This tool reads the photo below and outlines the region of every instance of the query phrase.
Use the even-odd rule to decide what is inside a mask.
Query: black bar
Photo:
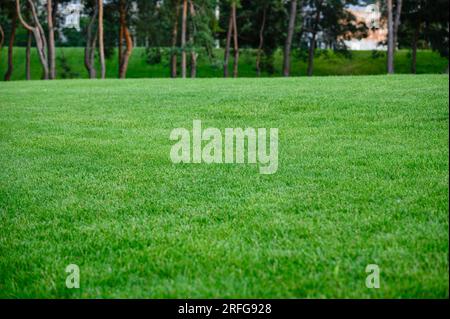
[[[59,314],[64,319],[63,313],[83,317],[87,314],[97,313],[102,314],[110,313],[120,316],[127,316],[131,313],[137,313],[144,314],[139,318],[152,318],[156,315],[163,318],[307,318],[325,315],[339,316],[376,317],[383,319],[387,315],[399,311],[404,315],[429,315],[433,313],[438,313],[448,309],[449,299],[441,300],[315,300],[245,299],[224,299],[162,300],[39,300],[35,299],[15,300],[0,300],[0,308],[2,313],[7,308],[17,315],[23,312],[50,314]]]

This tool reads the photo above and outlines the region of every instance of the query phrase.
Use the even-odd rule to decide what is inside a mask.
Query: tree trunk
[[[260,76],[261,74],[261,61],[262,51],[264,44],[264,32],[265,28],[267,11],[267,7],[265,7],[263,11],[262,23],[261,24],[259,35],[259,43],[257,56],[256,60],[256,64],[257,76]]]
[[[121,0],[119,9],[120,11],[120,32],[119,53],[120,60],[119,67],[119,79],[125,79],[129,61],[133,48],[133,41],[127,26],[125,1]],[[125,52],[122,48],[123,40],[125,40]]]
[[[183,0],[182,24],[181,44],[182,50],[182,55],[181,68],[182,68],[181,72],[182,78],[186,78],[187,74],[187,55],[186,48],[187,18],[187,0]]]
[[[123,48],[122,44],[123,44],[124,33],[124,29],[122,19],[122,0],[120,0],[119,5],[119,30],[118,49],[118,60],[119,74],[119,79],[120,77],[122,60]]]
[[[192,23],[192,29],[190,35],[190,42],[192,46],[191,51],[191,78],[195,78],[197,74],[197,58],[198,54],[195,50],[194,42],[195,42],[196,27],[195,22],[196,13],[194,5],[192,0],[189,1],[190,7],[190,12]]]
[[[294,33],[295,29],[295,24],[297,13],[297,0],[291,0],[290,16],[289,21],[288,32],[285,44],[284,52],[283,71],[283,75],[287,77],[290,75],[290,63],[291,63],[290,59],[292,43]]]
[[[123,54],[121,67],[120,78],[123,79],[126,77],[127,70],[128,68],[129,60],[131,56],[133,48],[133,40],[128,28],[128,27],[125,26],[124,32],[126,48],[124,53]]]
[[[417,54],[418,40],[420,29],[420,24],[418,24],[414,32],[412,44],[412,49],[411,68],[411,72],[412,74],[416,74],[417,72],[417,67],[416,69],[417,63]]]
[[[53,15],[53,11],[52,0],[47,0],[47,13],[48,35],[48,57],[49,63],[48,61],[49,69],[49,78],[51,79],[55,79],[56,75],[55,45],[54,32]]]
[[[308,56],[308,63],[307,74],[310,78],[313,74],[314,68],[314,59],[316,40],[316,31],[313,31],[313,35],[310,41],[309,53]]]
[[[402,0],[397,0],[396,6],[396,10],[394,26],[394,52],[397,47],[398,43],[398,33],[399,27],[401,23],[401,19],[402,5],[403,4]]]
[[[196,78],[197,74],[197,56],[198,56],[196,52],[192,52],[191,55],[191,78]]]
[[[4,33],[2,26],[0,24],[0,62],[1,60],[1,53],[3,46],[5,34]]]
[[[103,0],[98,0],[98,31],[99,49],[99,53],[101,72],[101,78],[105,80],[106,74],[105,56],[104,49],[104,39],[103,18]]]
[[[41,64],[43,68],[43,78],[48,80],[49,76],[48,58],[47,55],[47,41],[42,26],[39,21],[37,11],[34,2],[30,0],[28,0],[28,4],[30,9],[34,26],[29,25],[23,18],[21,14],[20,0],[16,0],[16,8],[18,17],[20,21],[24,28],[33,33],[35,39],[36,47]]]
[[[26,63],[25,67],[26,67],[25,71],[26,75],[26,80],[31,80],[31,52],[32,40],[32,36],[33,36],[31,31],[28,31],[27,39],[26,56]]]
[[[233,2],[232,5],[233,28],[234,48],[234,60],[233,71],[233,75],[236,79],[238,76],[239,54],[238,36],[237,23],[237,15],[236,2]]]
[[[173,28],[172,33],[172,43],[171,64],[171,77],[176,79],[177,75],[177,50],[176,45],[177,47],[178,29],[179,16],[180,10],[179,1],[177,1],[176,4],[176,8],[175,19]]]
[[[97,77],[97,70],[95,66],[95,54],[97,46],[98,36],[98,32],[94,33],[94,37],[92,40],[90,55],[90,63],[91,67],[89,73],[90,78],[92,79],[96,79]]]
[[[225,78],[229,76],[229,66],[228,68],[229,63],[230,51],[231,44],[231,40],[233,28],[233,19],[231,11],[230,14],[228,29],[226,41],[226,45],[224,55],[224,76]]]
[[[11,23],[11,32],[9,41],[8,52],[8,67],[4,77],[5,82],[6,81],[10,81],[14,67],[13,62],[13,49],[14,45],[17,26],[17,13],[12,16]]]
[[[321,15],[321,8],[322,2],[320,2],[316,4],[316,15],[312,33],[312,37],[310,41],[309,53],[308,60],[308,64],[307,75],[311,77],[313,75],[314,67],[314,59],[316,44],[316,38]]]
[[[393,11],[393,6],[392,1],[394,0],[387,0],[388,20],[388,47],[387,68],[387,73],[389,74],[393,74],[394,72],[394,45],[395,47],[394,40],[394,32]]]
[[[95,32],[93,37],[93,29],[98,13],[98,8],[96,4],[93,14],[89,23],[86,30],[87,34],[86,45],[85,49],[84,62],[86,68],[90,79],[96,79],[95,58],[95,49],[97,40],[97,36],[98,32]]]

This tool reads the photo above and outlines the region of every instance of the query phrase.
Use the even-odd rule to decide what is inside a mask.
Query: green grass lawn
[[[138,80],[10,82],[0,84],[0,297],[99,297],[178,298],[235,297],[302,298],[306,297],[367,298],[444,298],[449,296],[449,167],[449,77],[444,75],[258,79]],[[172,129],[179,127],[191,128],[193,119],[201,119],[204,125],[224,129],[228,127],[279,127],[279,169],[275,175],[260,175],[256,165],[171,164],[169,154],[173,142],[168,139]],[[65,267],[72,263],[79,265],[81,272],[81,288],[70,290],[65,287]],[[377,264],[381,269],[381,289],[368,289],[365,285],[367,264]]]
[[[332,51],[318,51],[315,60],[314,74],[318,76],[339,75],[380,75],[386,73],[386,56],[383,52],[373,55],[372,51],[351,51],[352,58],[347,58],[341,54],[337,54]],[[144,48],[136,48],[131,56],[127,78],[161,78],[170,76],[169,58],[168,53],[162,55],[161,63],[151,64],[146,63],[147,55]],[[57,78],[88,78],[84,63],[84,48],[57,48]],[[430,51],[418,51],[417,72],[421,74],[443,73],[449,61],[437,53]],[[215,59],[209,60],[204,52],[199,55],[198,68],[198,76],[203,78],[218,77],[223,77],[222,59],[223,55],[223,50],[215,50]],[[239,77],[256,77],[256,51],[243,49],[241,53],[239,68]],[[25,80],[25,48],[14,48],[14,65],[13,80]],[[294,52],[292,59],[292,76],[305,76],[307,68],[306,52]],[[411,53],[407,50],[399,50],[396,54],[396,73],[410,73]],[[107,61],[107,78],[117,78],[118,74],[117,50]],[[33,79],[41,79],[41,68],[35,48],[32,52],[31,74]],[[282,76],[282,52],[278,51],[274,57],[274,74],[263,72],[262,76]],[[0,61],[0,79],[1,81],[6,70],[7,49],[3,49]],[[65,57],[65,70],[60,58]]]

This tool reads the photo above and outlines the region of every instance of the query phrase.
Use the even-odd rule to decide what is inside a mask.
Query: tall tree
[[[291,56],[291,52],[292,42],[295,30],[295,26],[297,14],[297,0],[291,0],[290,2],[291,6],[290,7],[289,20],[288,31],[284,48],[283,67],[283,75],[287,77],[288,76],[290,75]]]
[[[31,54],[32,40],[33,36],[32,32],[28,31],[27,32],[27,43],[25,55],[26,56],[25,61],[25,70],[26,80],[31,80]]]
[[[268,9],[267,5],[263,7],[262,12],[262,19],[259,32],[259,43],[257,53],[256,62],[256,66],[257,76],[261,76],[261,58],[263,53],[264,39],[264,35],[267,17],[267,13]]]
[[[397,0],[396,3],[395,13],[394,28],[394,51],[397,46],[398,42],[398,33],[401,22],[401,18],[403,2],[402,0]]]
[[[215,12],[216,0],[190,0],[190,34],[189,41],[191,72],[191,77],[194,78],[197,76],[197,62],[199,54],[203,51],[207,56],[211,62],[214,57],[213,47],[214,41],[213,35],[215,27],[217,23]],[[204,51],[199,50],[204,49]]]
[[[302,28],[302,33],[308,35],[309,48],[308,57],[308,66],[307,75],[312,77],[314,69],[314,59],[315,51],[319,43],[324,46],[339,51],[343,51],[347,50],[345,40],[349,40],[353,38],[364,38],[367,34],[367,27],[365,23],[357,21],[356,16],[351,13],[348,9],[349,5],[359,4],[358,0],[311,0],[303,2],[303,10],[305,15],[304,24]]]
[[[1,53],[3,46],[5,35],[4,31],[1,25],[0,26],[0,62],[1,60]]]
[[[308,62],[307,73],[308,77],[313,75],[314,63],[314,58],[316,46],[316,41],[317,33],[319,32],[320,22],[322,11],[322,7],[324,0],[314,0],[314,4],[313,2],[315,12],[314,14],[314,18],[312,22],[311,36],[309,46]]]
[[[176,79],[177,75],[177,65],[178,61],[177,56],[177,51],[178,33],[178,29],[180,10],[180,4],[179,0],[174,1],[174,10],[175,14],[173,16],[172,40],[171,61],[171,77]]]
[[[203,46],[211,59],[213,37],[212,26],[214,22],[211,17],[213,14],[212,8],[216,0],[174,0],[164,2],[161,7],[161,20],[171,32],[165,38],[171,40],[163,43],[168,43],[172,48],[170,54],[170,58],[171,78],[177,77],[178,60],[177,53],[181,50],[181,77],[186,78],[188,74],[188,63],[190,66],[190,76],[194,79],[197,75],[197,62],[199,54],[199,48]],[[181,19],[181,30],[179,33],[179,23]],[[176,46],[180,39],[180,47]],[[164,20],[165,14],[169,19]]]
[[[420,24],[417,24],[415,28],[413,38],[411,48],[412,46],[411,63],[411,72],[412,74],[416,74],[417,72],[417,55],[418,45],[420,30]]]
[[[232,9],[232,16],[233,30],[234,50],[234,56],[233,71],[233,75],[235,78],[238,77],[239,54],[238,34],[237,21],[237,1],[233,1],[232,4],[231,11]]]
[[[99,54],[101,73],[101,78],[105,80],[106,74],[105,54],[104,43],[104,23],[103,19],[104,15],[103,0],[98,0],[98,32],[99,50]]]
[[[119,78],[122,79],[126,78],[126,74],[128,67],[129,59],[132,53],[133,47],[133,40],[127,25],[127,13],[128,9],[126,5],[126,0],[119,0],[119,16],[120,14],[119,21],[120,26],[119,33]],[[123,43],[125,40],[125,48],[123,48]]]
[[[411,62],[410,69],[412,74],[417,73],[417,52],[419,45],[419,40],[424,39],[422,34],[423,28],[423,24],[426,15],[424,11],[425,7],[425,2],[428,0],[410,0],[405,2],[403,7],[402,14],[402,23],[399,27],[399,35],[397,35],[398,43],[405,45],[411,46]],[[405,41],[401,40],[405,39]]]
[[[183,0],[182,18],[181,39],[182,60],[181,61],[181,74],[182,78],[186,78],[187,74],[187,54],[186,50],[187,30],[187,22],[188,4],[188,0]]]
[[[233,29],[233,17],[231,13],[229,16],[228,29],[226,37],[226,42],[224,56],[223,71],[224,69],[224,77],[228,77],[229,75],[229,61],[230,53],[231,41]]]
[[[394,29],[393,4],[393,0],[387,0],[388,25],[388,47],[387,68],[387,73],[389,74],[393,74],[394,72],[394,49],[395,45],[394,40],[395,42]]]
[[[52,0],[47,0],[47,16],[48,38],[48,57],[49,63],[48,61],[49,69],[49,78],[51,79],[55,79],[56,75],[56,64],[55,47],[54,24],[53,5]]]
[[[227,32],[224,59],[224,77],[229,77],[229,61],[231,50],[231,40],[233,37],[233,51],[234,55],[233,72],[233,76],[236,77],[238,76],[239,52],[238,28],[237,25],[237,12],[238,0],[230,0],[228,7],[229,7],[229,13],[228,28]]]
[[[190,54],[191,58],[191,78],[195,78],[197,74],[197,60],[198,54],[195,49],[195,36],[197,32],[196,21],[196,12],[193,0],[189,1],[191,20],[190,40],[191,50]]]
[[[8,48],[8,61],[7,66],[8,64],[7,70],[4,76],[4,80],[10,82],[14,67],[13,60],[13,52],[17,26],[17,14],[18,13],[13,10],[12,9],[11,16],[11,29]]]
[[[441,56],[446,58],[448,63],[449,55],[449,0],[426,0],[426,23],[424,33],[425,38],[428,42],[433,50],[438,52]],[[449,63],[444,71],[448,74],[449,70]]]
[[[417,51],[419,48],[426,49],[430,48],[440,53],[441,56],[448,59],[449,19],[449,4],[448,0],[409,0],[403,2],[402,15],[402,22],[400,26],[398,40],[400,46],[407,47],[411,47],[411,63],[410,67],[413,74],[417,73]]]
[[[27,38],[25,52],[25,79],[27,80],[31,80],[31,53],[33,37],[33,33],[31,31],[27,30],[26,29]],[[25,10],[26,15],[26,19],[29,20],[30,18],[29,14],[30,10],[29,5],[30,4],[26,3],[26,12]],[[15,5],[14,7],[14,11],[16,11]]]
[[[94,0],[94,3],[90,2],[85,3],[85,7],[89,7],[89,11],[86,13],[91,16],[88,24],[86,28],[86,42],[84,56],[84,64],[87,71],[90,79],[94,79],[97,77],[97,73],[95,65],[95,53],[98,36],[98,32],[96,29],[96,22],[98,18],[98,2]]]
[[[257,1],[251,0],[240,0],[238,4],[237,19],[239,46],[246,47],[257,48],[256,55],[256,75],[261,74],[264,72],[271,75],[276,72],[275,65],[275,54],[279,48],[284,46],[286,38],[282,36],[287,31],[286,23],[288,16],[288,6],[286,6],[285,0],[261,0]],[[221,21],[224,26],[229,22],[229,4],[227,5],[222,5],[223,15],[221,15]]]
[[[20,0],[16,0],[16,8],[18,17],[21,23],[25,29],[33,33],[35,39],[36,47],[41,64],[43,68],[43,79],[49,79],[49,69],[47,52],[47,40],[42,26],[39,21],[37,10],[35,4],[32,0],[28,0],[28,3],[33,22],[33,25],[28,24],[23,18],[21,13],[21,9]]]

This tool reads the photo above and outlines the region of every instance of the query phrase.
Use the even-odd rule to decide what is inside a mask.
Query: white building
[[[64,18],[62,25],[62,28],[73,28],[77,30],[78,31],[80,31],[80,25],[81,11],[82,13],[83,6],[80,2],[80,0],[73,0],[67,4],[61,5],[60,3],[58,8]]]
[[[380,44],[386,42],[388,32],[386,24],[382,22],[382,18],[381,11],[379,4],[371,4],[366,6],[350,6],[348,10],[356,17],[358,22],[364,22],[369,29],[368,37],[360,40],[358,39],[353,39],[349,41],[344,41],[347,47],[351,50],[387,50],[386,45]]]

